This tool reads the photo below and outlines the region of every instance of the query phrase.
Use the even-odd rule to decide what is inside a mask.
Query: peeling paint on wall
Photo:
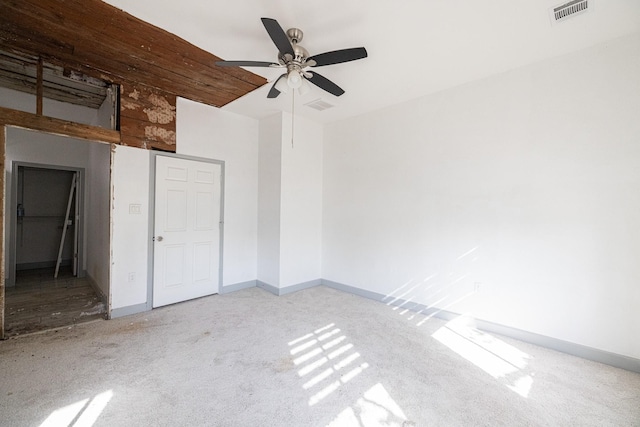
[[[159,140],[167,144],[171,145],[175,145],[176,141],[176,135],[175,131],[171,131],[155,126],[145,126],[145,138],[153,140]]]
[[[123,109],[134,110],[138,108],[139,106],[138,104],[130,102],[125,99],[121,99],[121,110]]]
[[[176,147],[176,96],[143,85],[129,84],[122,84],[121,88],[120,115],[120,125],[122,144],[142,148],[154,148],[169,151],[175,151]]]
[[[138,100],[139,98],[139,93],[135,88],[128,96],[133,99]]]
[[[171,105],[164,97],[152,94],[147,98],[153,106],[152,108],[146,108],[142,111],[148,116],[150,122],[154,123],[167,124],[173,122],[176,117],[176,107]]]

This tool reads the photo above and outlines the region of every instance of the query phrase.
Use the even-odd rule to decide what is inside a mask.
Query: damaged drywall
[[[122,138],[122,144],[142,148],[153,148],[168,151],[175,152],[176,138],[176,99],[174,95],[140,85],[130,84],[122,84],[121,88],[120,113],[120,127]]]

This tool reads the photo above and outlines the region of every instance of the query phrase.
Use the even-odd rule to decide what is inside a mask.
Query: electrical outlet
[[[482,282],[474,282],[474,292],[479,292],[481,287]]]
[[[136,273],[134,272],[130,272],[128,275],[128,282],[135,282],[136,278]]]

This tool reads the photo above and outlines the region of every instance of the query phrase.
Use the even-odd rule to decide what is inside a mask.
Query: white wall
[[[149,230],[150,152],[146,150],[117,145],[112,150],[111,231],[111,266],[110,275],[111,279],[110,296],[111,310],[147,304],[148,276]],[[140,205],[140,213],[130,213],[130,204]],[[130,280],[130,274],[134,275],[134,280]]]
[[[329,126],[325,129],[322,278],[456,312],[469,312],[481,319],[640,359],[640,324],[637,315],[640,304],[640,143],[640,33],[586,50],[533,65]]]
[[[292,115],[285,112],[282,116],[281,176],[280,261],[280,288],[319,279],[321,278],[322,208],[322,152],[323,130],[321,126],[301,117],[294,117],[293,140],[292,144]]]
[[[222,286],[226,286],[256,280],[257,248],[258,159],[258,124],[256,120],[223,111],[213,107],[180,98],[177,99],[177,153],[211,159],[221,160],[225,161],[225,173],[223,279]]]
[[[257,280],[279,288],[280,280],[280,268],[281,202],[281,191],[282,179],[281,175],[282,163],[282,117],[280,113],[260,121],[259,130],[259,165],[258,196],[258,245]]]
[[[110,246],[110,202],[111,156],[111,144],[89,144],[88,173],[86,178],[87,196],[85,201],[87,213],[86,260],[86,269],[87,273],[99,287],[105,296],[109,296]]]
[[[109,146],[105,145],[42,133],[12,127],[8,127],[6,141],[5,174],[5,186],[6,190],[5,205],[5,213],[16,208],[10,205],[11,201],[12,177],[12,162],[16,161],[48,165],[84,168],[86,173],[84,190],[85,208],[86,212],[83,245],[85,249],[85,261],[81,268],[87,269],[88,254],[87,249],[96,242],[88,243],[89,225],[93,220],[90,215],[91,197],[90,192],[97,191],[103,191],[108,192],[108,187],[96,188],[93,173],[101,174],[100,170],[94,170],[90,160],[93,155],[95,161],[109,165]],[[5,215],[5,248],[7,256],[5,258],[5,275],[9,274],[9,255],[10,247],[9,243],[10,217]],[[103,260],[102,268],[106,268],[108,262]]]
[[[225,161],[225,206],[223,286],[256,280],[257,205],[257,144],[258,130],[257,121],[233,114],[223,112],[215,108],[178,98],[177,115],[177,152],[181,154]],[[112,172],[111,289],[111,310],[126,309],[147,304],[148,282],[149,229],[150,175],[150,151],[124,146],[115,146],[112,155]],[[131,204],[141,204],[141,214],[131,214],[129,208]],[[135,277],[134,281],[129,280],[131,272]]]
[[[321,279],[320,271],[322,212],[322,127],[304,118],[295,117],[294,137],[292,142],[292,116],[287,113],[279,113],[260,121],[258,245],[258,280],[277,288],[283,288]]]

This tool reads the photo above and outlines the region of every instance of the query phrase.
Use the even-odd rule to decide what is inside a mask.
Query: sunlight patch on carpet
[[[432,337],[503,384],[511,390],[523,397],[527,398],[533,384],[533,373],[527,371],[528,362],[532,357],[499,339],[475,328],[473,317],[463,315],[455,318],[432,334]]]
[[[87,398],[53,411],[45,421],[39,427],[89,427],[93,426],[113,396],[113,391],[109,390],[95,396],[91,399]]]
[[[356,426],[378,426],[401,427],[411,425],[414,423],[407,423],[407,417],[399,406],[386,390],[382,384],[378,383],[369,389],[352,405],[346,408],[328,425],[329,427]]]
[[[362,362],[360,353],[354,350],[354,346],[341,331],[332,323],[302,336],[289,342],[289,353],[295,357],[294,364],[299,367],[297,372],[300,377],[305,379],[302,388],[311,392],[308,402],[309,406],[314,406],[332,394],[341,387],[359,375],[370,366],[367,362]]]

